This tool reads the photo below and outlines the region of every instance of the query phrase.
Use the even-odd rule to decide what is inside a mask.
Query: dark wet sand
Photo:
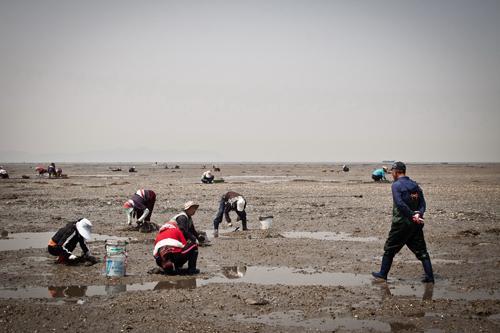
[[[4,332],[90,331],[127,332],[159,331],[238,332],[368,331],[495,332],[500,331],[500,226],[498,217],[500,209],[500,164],[409,165],[408,174],[422,185],[428,204],[425,232],[437,279],[433,289],[421,283],[422,267],[409,250],[405,249],[397,256],[388,284],[372,283],[370,272],[378,269],[384,241],[390,226],[392,201],[389,184],[371,182],[370,172],[376,164],[352,165],[349,173],[338,172],[342,166],[332,164],[222,165],[217,177],[226,177],[226,183],[205,185],[199,183],[201,164],[181,164],[179,170],[165,169],[148,164],[136,165],[138,173],[128,174],[128,165],[120,165],[122,172],[110,172],[107,165],[61,165],[69,179],[49,179],[35,177],[30,165],[6,165],[11,177],[19,178],[26,173],[31,179],[0,180],[0,226],[10,233],[55,231],[67,221],[85,216],[94,223],[95,233],[134,238],[129,245],[128,276],[111,280],[103,276],[103,263],[90,267],[60,267],[43,247],[15,251],[0,251],[0,322]],[[124,230],[126,218],[120,206],[139,188],[155,189],[158,197],[152,221],[160,224],[176,213],[184,201],[195,200],[201,205],[194,219],[198,230],[210,230],[220,195],[229,190],[240,192],[248,199],[249,232],[226,232],[210,246],[200,249],[199,267],[203,273],[194,278],[151,275],[146,272],[155,266],[151,253],[153,235]],[[274,215],[273,228],[268,231],[259,230],[258,216]],[[95,254],[102,259],[104,255],[104,241],[96,241],[90,245]]]

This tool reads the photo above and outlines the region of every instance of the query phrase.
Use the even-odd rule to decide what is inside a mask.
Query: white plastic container
[[[259,217],[259,220],[261,225],[261,229],[264,230],[271,228],[273,220],[273,216],[266,216],[264,217]]]
[[[105,247],[106,251],[105,264],[105,275],[109,277],[122,277],[126,275],[127,257],[127,247],[128,241],[112,240],[106,240]]]
[[[126,272],[126,259],[127,259],[125,255],[118,255],[114,256],[107,256],[105,261],[106,267],[106,276],[111,277],[121,277],[125,276]]]

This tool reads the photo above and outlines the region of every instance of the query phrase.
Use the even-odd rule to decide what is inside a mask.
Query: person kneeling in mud
[[[201,179],[202,183],[206,184],[210,184],[213,183],[215,177],[214,176],[211,172],[211,170],[208,170],[204,172]]]
[[[198,274],[200,271],[196,267],[198,255],[198,241],[204,241],[203,237],[199,235],[197,240],[195,234],[198,235],[192,224],[191,217],[199,206],[191,202],[187,202],[182,213],[176,215],[168,222],[161,227],[155,240],[155,245],[153,255],[158,266],[162,269],[165,274],[182,274],[182,266],[188,261],[187,275]],[[189,227],[190,221],[192,228]]]
[[[230,191],[223,195],[219,203],[219,208],[216,216],[213,222],[214,228],[214,237],[218,237],[218,228],[224,216],[228,225],[228,226],[232,226],[231,219],[229,215],[229,211],[235,210],[238,216],[237,221],[241,220],[242,224],[242,229],[247,231],[247,215],[245,210],[246,206],[246,201],[243,196],[235,192]]]
[[[139,189],[132,197],[132,198],[126,201],[123,206],[125,209],[127,216],[127,222],[129,226],[132,225],[132,218],[137,216],[137,229],[143,229],[149,232],[157,228],[143,228],[143,224],[146,226],[152,226],[151,222],[150,222],[156,199],[156,195],[154,191],[149,190]]]
[[[92,224],[87,218],[82,218],[77,221],[68,223],[64,227],[59,229],[56,233],[50,240],[48,246],[48,252],[52,255],[58,257],[58,263],[66,264],[68,265],[77,264],[85,261],[95,265],[98,261],[91,253],[86,243],[86,241],[91,239],[91,234]],[[80,245],[83,255],[81,256],[76,256],[73,252],[77,244]]]

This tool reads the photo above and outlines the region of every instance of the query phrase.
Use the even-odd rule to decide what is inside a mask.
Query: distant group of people
[[[39,176],[44,176],[42,175],[48,174],[49,178],[59,178],[63,176],[63,172],[62,168],[57,168],[55,164],[56,163],[50,163],[48,167],[46,168],[42,166],[38,166],[34,169],[38,172]]]
[[[380,270],[371,274],[378,279],[387,280],[394,256],[406,245],[422,263],[425,275],[422,281],[426,283],[434,283],[434,276],[430,258],[427,249],[423,231],[426,204],[423,192],[419,185],[406,175],[406,165],[402,162],[394,162],[390,170],[392,176],[393,214],[391,228],[385,244]],[[182,211],[171,218],[160,227],[154,241],[153,256],[157,265],[164,274],[196,274],[200,272],[197,266],[198,246],[207,241],[206,235],[197,231],[193,221],[193,217],[200,206],[192,201],[188,201],[184,205]],[[58,257],[58,261],[69,264],[84,261],[95,262],[96,258],[92,256],[86,243],[91,237],[92,223],[85,218],[69,223],[58,231],[49,241],[48,250],[50,254]],[[136,222],[138,226],[146,223],[150,223],[156,200],[156,193],[152,190],[140,189],[128,200],[123,204],[127,217],[127,224],[131,226],[133,218],[137,218]],[[241,221],[242,230],[247,230],[246,199],[239,193],[229,191],[220,198],[218,210],[213,221],[214,238],[219,236],[219,226],[224,216],[229,226],[233,226],[229,214],[232,210],[237,213],[237,221]],[[385,175],[389,170],[385,166],[380,169],[375,170],[372,175],[373,180],[378,181],[385,180]],[[83,255],[78,257],[72,253],[78,243],[81,247]],[[187,263],[187,271],[181,268]],[[210,176],[210,173],[204,173],[203,177]]]

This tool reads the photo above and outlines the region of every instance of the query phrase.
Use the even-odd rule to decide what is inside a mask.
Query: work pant
[[[201,180],[203,183],[208,184],[213,182],[214,178],[215,177],[206,178],[208,177],[203,177]]]
[[[169,266],[168,261],[174,264],[175,270],[179,270],[187,261],[188,263],[188,269],[196,269],[197,260],[198,254],[198,248],[196,244],[189,243],[183,248],[181,252],[173,252],[164,249],[168,248],[168,246],[160,248],[158,252],[158,255],[155,259],[158,266],[164,269],[168,269]]]
[[[220,201],[218,211],[216,217],[215,216],[213,223],[215,231],[216,230],[218,230],[219,225],[222,221],[224,215],[226,203],[226,202],[223,196]],[[241,220],[242,222],[243,229],[245,230],[247,229],[246,225],[247,219],[245,208],[246,208],[246,202],[243,211],[239,212],[241,211],[236,210],[236,212],[238,216],[238,220]]]
[[[384,255],[393,258],[402,248],[405,245],[412,251],[419,260],[429,259],[423,232],[423,225],[420,224],[400,222],[401,223],[392,223],[390,232],[384,246]]]
[[[74,245],[73,243],[72,246],[69,242],[66,247],[69,250],[67,251],[61,246],[48,246],[48,251],[51,255],[59,257],[58,261],[61,263],[67,263],[69,262],[69,258],[71,255],[70,251],[71,252],[73,251],[76,246],[76,241]]]
[[[224,197],[222,197],[219,203],[219,206],[217,214],[213,222],[215,231],[216,230],[218,230],[219,225],[222,221],[224,213],[225,207],[225,201]]]
[[[379,181],[382,180],[383,177],[378,175],[372,175],[372,179],[375,181]]]

